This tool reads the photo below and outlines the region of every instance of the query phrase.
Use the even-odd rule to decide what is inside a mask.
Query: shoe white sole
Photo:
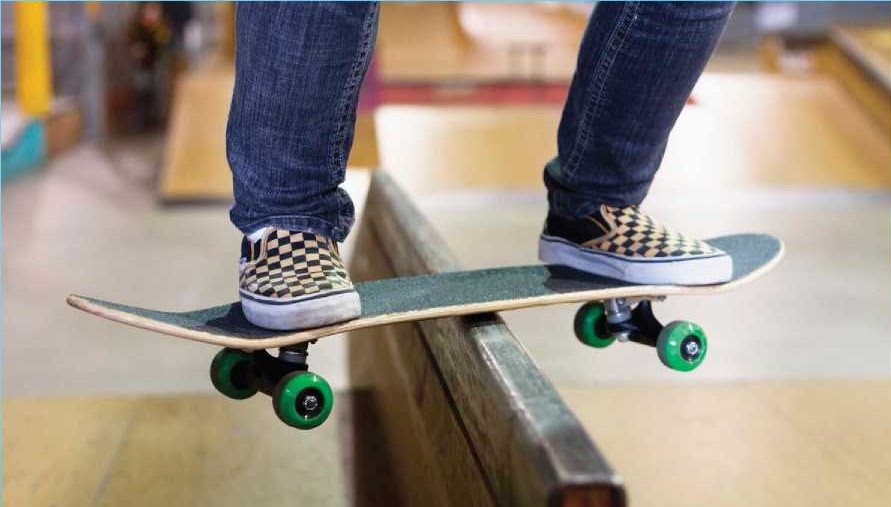
[[[297,330],[315,328],[354,319],[361,315],[361,305],[358,293],[353,290],[350,291],[312,296],[294,300],[282,300],[260,296],[239,291],[243,311],[247,320],[256,326],[276,330]]]
[[[704,257],[690,257],[678,259],[668,259],[628,258],[583,247],[558,237],[541,235],[539,245],[539,259],[545,263],[568,266],[578,270],[637,284],[670,285],[706,285],[726,282],[732,278],[733,270],[733,262],[731,257],[725,253]]]

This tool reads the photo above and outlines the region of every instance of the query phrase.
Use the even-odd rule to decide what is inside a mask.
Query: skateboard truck
[[[333,404],[333,393],[326,379],[308,370],[308,346],[317,340],[313,340],[279,348],[277,357],[264,350],[246,351],[235,348],[226,348],[219,351],[211,364],[210,371],[212,382],[218,391],[232,399],[246,399],[260,391],[271,396],[275,413],[286,424],[299,429],[311,429],[323,423],[329,417]],[[655,347],[663,364],[678,371],[690,371],[702,363],[707,350],[707,339],[700,326],[690,322],[676,321],[663,326],[653,314],[651,301],[662,301],[664,296],[640,298],[613,298],[585,304],[577,312],[574,325],[576,337],[587,345],[598,348],[606,347],[615,341],[626,342],[630,341]]]
[[[663,326],[653,313],[651,302],[664,300],[664,296],[650,298],[639,298],[635,307],[635,301],[624,298],[607,299],[601,302],[593,302],[585,304],[577,311],[574,323],[575,334],[582,343],[597,348],[607,347],[617,340],[621,342],[631,341],[642,344],[655,347],[661,361],[670,368],[680,371],[690,371],[699,366],[704,359],[707,351],[707,338],[701,327],[694,323],[686,321],[675,321]]]
[[[228,347],[219,351],[211,364],[210,373],[213,384],[219,392],[233,399],[246,399],[261,391],[271,396],[274,410],[278,417],[287,424],[298,429],[311,429],[323,423],[329,415],[333,406],[333,393],[327,381],[322,377],[308,370],[308,347],[315,340],[280,348],[277,358],[264,350],[248,352]]]
[[[279,352],[278,359],[290,363],[302,366],[306,366],[308,357],[308,343],[304,343],[293,346],[279,348]]]
[[[618,327],[631,319],[632,308],[624,297],[623,298],[609,299],[604,302],[606,317],[608,323]],[[630,331],[622,329],[611,332],[618,341],[627,342],[630,338]]]

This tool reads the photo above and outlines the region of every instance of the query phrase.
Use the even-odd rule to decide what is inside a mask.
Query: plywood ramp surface
[[[692,94],[696,102],[685,107],[669,139],[668,148],[656,181],[662,188],[695,189],[753,187],[891,189],[891,141],[833,79],[823,78],[794,78],[753,74],[704,74]],[[483,107],[401,106],[382,106],[375,115],[382,163],[399,183],[413,192],[429,193],[458,188],[542,188],[542,166],[556,154],[556,134],[561,112],[560,107],[542,106]]]
[[[231,180],[225,150],[225,133],[235,74],[231,68],[222,67],[183,75],[175,91],[159,188],[160,196],[166,200],[202,200],[229,199],[232,193]]]
[[[747,74],[707,74],[702,77],[692,93],[696,103],[685,108],[669,140],[667,152],[657,179],[681,188],[698,188],[719,185],[730,187],[739,186],[891,188],[891,144],[886,136],[836,82],[823,78],[801,78]]]
[[[869,27],[839,26],[833,32],[833,40],[836,45],[843,47],[849,52],[856,54],[856,58],[875,75],[876,79],[883,82],[885,90],[891,91],[891,27]]]
[[[838,81],[848,93],[884,131],[886,139],[891,139],[891,28],[865,27],[836,27],[831,33],[831,42],[819,51],[817,60],[818,68]]]
[[[559,390],[594,438],[612,458],[627,480],[630,505],[670,507],[695,505],[724,506],[780,505],[789,507],[886,505],[891,497],[891,460],[887,459],[891,443],[891,380],[839,380],[831,381],[783,381],[673,386],[665,383],[629,386],[563,387]]]
[[[497,5],[450,3],[383,3],[381,9],[377,54],[381,65],[381,76],[385,82],[418,83],[474,83],[500,81],[536,81],[569,82],[574,71],[580,39],[587,22],[587,13],[570,7],[526,4]]]
[[[891,463],[886,456],[891,444],[891,381],[786,381],[674,386],[665,383],[633,386],[560,387],[559,392],[599,444],[622,470],[629,488],[631,505],[687,506],[692,505],[741,506],[884,505],[891,496]],[[313,432],[296,432],[278,423],[264,399],[236,402],[212,395],[4,399],[4,455],[3,504],[12,506],[163,505],[349,505],[349,477],[340,474],[340,456],[359,461],[368,456],[350,455],[347,447],[368,442],[368,433],[353,434],[353,443],[336,440],[342,421],[352,421],[345,393],[338,393],[338,416]],[[394,497],[374,497],[372,491],[356,489],[354,498],[365,497],[365,505],[393,505]]]
[[[226,156],[226,128],[234,81],[234,71],[231,67],[221,66],[194,72],[183,76],[176,88],[166,143],[166,151],[161,172],[159,187],[160,198],[166,202],[227,201],[232,199],[232,180]],[[358,115],[353,147],[348,166],[375,167],[378,163],[374,123],[369,113]]]
[[[310,505],[346,505],[348,496],[337,438],[338,423],[333,417],[324,425],[311,432],[298,432],[278,422],[265,397],[238,402],[212,394],[204,395],[4,399],[4,455],[3,504],[13,506],[111,506],[206,505],[223,506],[303,504]]]

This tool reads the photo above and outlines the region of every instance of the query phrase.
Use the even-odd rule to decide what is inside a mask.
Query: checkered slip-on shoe
[[[539,244],[539,257],[544,263],[565,265],[580,270],[636,284],[658,284],[701,285],[725,282],[731,278],[733,269],[732,257],[702,241],[680,234],[654,222],[652,218],[640,211],[637,206],[619,208],[602,205],[596,213],[580,219],[568,219],[549,213]]]
[[[252,242],[246,236],[242,242],[242,257],[240,263],[239,293],[245,317],[254,325],[275,330],[293,330],[317,327],[357,318],[361,312],[360,299],[342,263],[336,242],[320,235],[270,228],[265,229],[260,239]]]

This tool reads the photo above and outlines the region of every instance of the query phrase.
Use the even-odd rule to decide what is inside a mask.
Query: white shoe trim
[[[637,284],[672,285],[705,285],[726,282],[732,278],[733,270],[732,258],[724,252],[703,256],[686,256],[678,258],[633,258],[596,250],[580,246],[558,237],[541,235],[539,245],[539,259],[546,263],[568,266],[582,271]]]
[[[253,324],[264,328],[278,330],[298,330],[319,327],[354,319],[361,315],[361,305],[358,293],[354,290],[330,292],[292,300],[279,300],[240,291],[242,308],[246,319]]]

